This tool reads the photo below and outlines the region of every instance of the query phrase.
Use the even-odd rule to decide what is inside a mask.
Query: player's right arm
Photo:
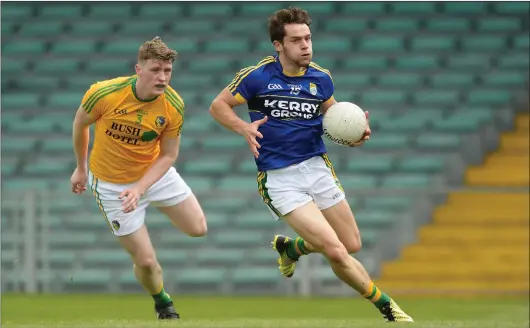
[[[213,101],[210,107],[209,111],[214,119],[226,128],[241,135],[246,139],[250,149],[256,158],[259,156],[258,150],[260,146],[255,137],[262,138],[264,137],[258,130],[259,126],[267,121],[267,116],[251,123],[246,122],[239,118],[235,112],[234,108],[245,103],[249,99],[255,95],[260,88],[260,82],[253,73],[248,71],[253,68],[247,68],[239,72],[234,79]]]
[[[88,154],[88,149],[90,134],[89,127],[101,116],[102,108],[101,100],[98,102],[94,102],[96,96],[97,88],[93,85],[85,95],[81,104],[76,113],[73,123],[72,141],[77,164],[71,179],[72,192],[79,194],[86,190],[86,184],[88,177],[88,170],[87,166]]]

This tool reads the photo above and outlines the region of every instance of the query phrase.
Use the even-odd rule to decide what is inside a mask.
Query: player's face
[[[166,61],[149,59],[142,63],[137,66],[137,74],[142,81],[142,85],[145,87],[146,91],[153,96],[157,96],[163,94],[166,88],[169,84],[171,79],[172,69],[172,65],[171,61]]]
[[[296,64],[301,67],[308,66],[312,59],[312,45],[311,32],[309,26],[305,24],[289,24],[284,26],[285,32],[285,36],[283,41],[283,45],[281,45],[285,57]]]

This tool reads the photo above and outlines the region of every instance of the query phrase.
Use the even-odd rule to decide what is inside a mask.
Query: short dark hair
[[[271,42],[278,41],[282,43],[285,36],[285,25],[292,24],[305,24],[310,26],[312,22],[307,11],[294,7],[290,7],[287,9],[282,9],[275,12],[269,19],[269,31]]]

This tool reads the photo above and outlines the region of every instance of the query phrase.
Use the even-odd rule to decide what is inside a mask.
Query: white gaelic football
[[[338,102],[329,108],[325,114],[323,120],[323,128],[325,136],[335,143],[342,145],[348,145],[357,142],[362,138],[367,127],[367,122],[365,114],[363,110],[355,104],[348,102]]]

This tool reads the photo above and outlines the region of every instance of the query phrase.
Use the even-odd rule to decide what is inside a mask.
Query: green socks
[[[373,284],[373,282],[370,282],[370,284],[367,293],[363,294],[362,296],[372,302],[377,308],[381,308],[384,304],[389,303],[391,299],[390,298],[387,294],[386,294],[380,291],[378,287]]]
[[[163,306],[167,305],[172,302],[172,300],[169,294],[168,295],[162,286],[162,289],[160,293],[153,295],[152,296],[156,306]]]
[[[286,252],[288,257],[293,260],[298,260],[300,256],[309,254],[310,253],[306,248],[304,244],[304,239],[300,237],[297,237],[294,241],[289,243]]]

